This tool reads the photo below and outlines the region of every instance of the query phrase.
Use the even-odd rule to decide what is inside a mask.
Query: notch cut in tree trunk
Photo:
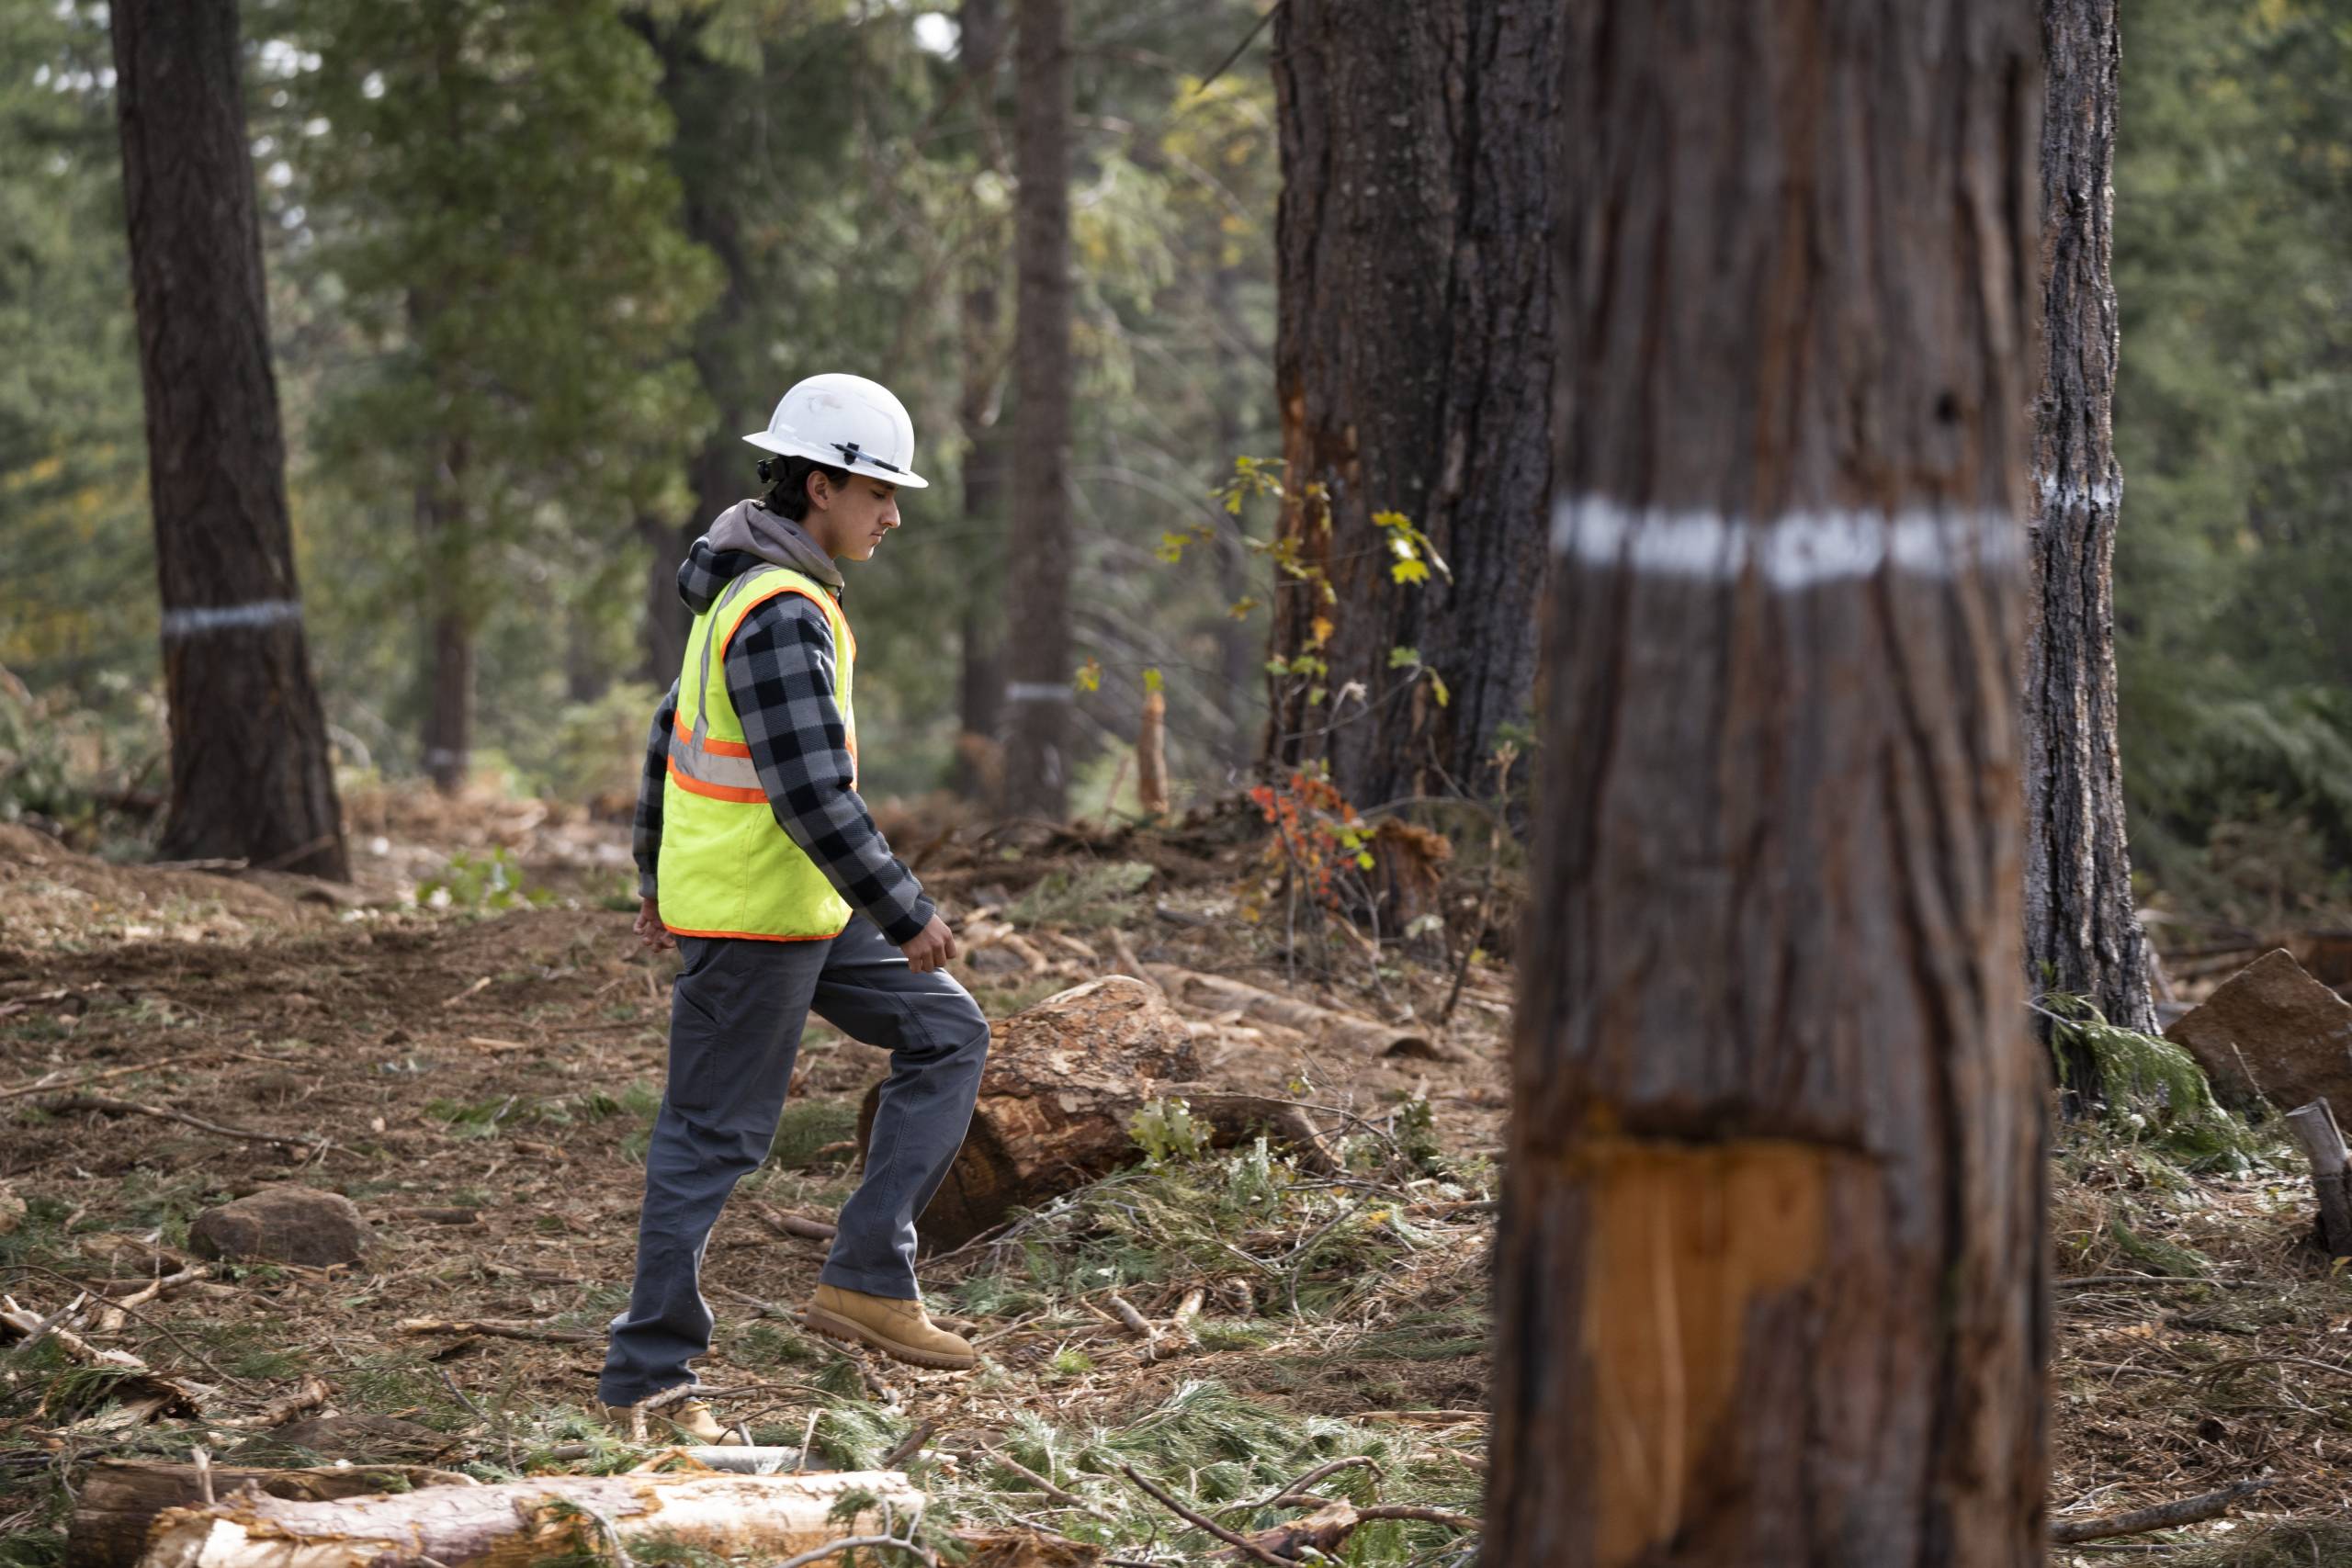
[[[2285,1121],[2309,1161],[2317,1206],[2317,1235],[2331,1258],[2352,1258],[2352,1157],[2327,1100],[2320,1098],[2286,1113]]]

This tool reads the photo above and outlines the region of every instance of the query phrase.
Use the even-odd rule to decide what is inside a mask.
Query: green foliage
[[[2344,0],[2148,0],[2132,12],[2116,173],[2115,271],[2122,333],[2116,434],[2126,485],[2115,565],[2121,739],[2137,862],[2187,901],[2245,920],[2295,916],[2344,901],[2340,870],[2352,861],[2352,558],[2340,547],[2352,501],[2341,479],[2352,457],[2352,5]],[[2319,852],[2295,865],[2269,849],[2283,829]]]
[[[548,904],[551,897],[543,890],[526,890],[522,885],[521,871],[504,847],[499,845],[481,856],[461,849],[454,854],[441,873],[418,884],[414,895],[419,905],[477,911],[495,911]]]
[[[1209,1149],[1210,1130],[1193,1122],[1188,1103],[1182,1098],[1148,1100],[1136,1111],[1129,1123],[1129,1133],[1150,1164],[1158,1165],[1172,1160],[1194,1160]]]
[[[788,1101],[779,1118],[778,1126],[767,1157],[770,1165],[786,1168],[804,1168],[816,1162],[819,1150],[854,1139],[859,1114],[855,1102],[836,1098],[813,1098]]]
[[[2043,998],[2041,1004],[2051,1024],[2052,1053],[2063,1082],[2066,1073],[2067,1043],[2081,1043],[2098,1065],[2101,1085],[2109,1101],[2104,1113],[2109,1130],[2132,1141],[2142,1142],[2195,1168],[2245,1169],[2262,1156],[2263,1143],[2243,1120],[2215,1101],[2203,1070],[2184,1048],[2163,1037],[2143,1034],[2111,1024],[2085,998],[2054,993]]]

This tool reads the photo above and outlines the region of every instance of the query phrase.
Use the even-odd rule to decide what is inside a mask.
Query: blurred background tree
[[[1023,540],[989,466],[969,454],[1010,427],[1012,6],[971,0],[985,48],[966,59],[961,12],[839,0],[650,0],[637,6],[246,0],[246,77],[300,554],[321,682],[344,762],[393,779],[427,773],[625,800],[646,710],[676,660],[675,563],[712,513],[758,486],[741,435],[800,375],[852,367],[888,381],[913,408],[931,491],[912,500],[899,547],[852,586],[865,652],[868,774],[884,793],[981,784],[994,767],[1003,595]],[[1074,593],[1072,809],[1101,812],[1152,671],[1166,679],[1176,776],[1221,787],[1261,723],[1260,563],[1210,491],[1240,455],[1272,453],[1271,224],[1278,178],[1262,39],[1204,93],[1199,79],[1251,29],[1255,4],[1073,0]],[[134,803],[162,754],[152,612],[107,614],[116,584],[153,579],[103,9],[66,4],[0,19],[0,311],[17,353],[0,375],[0,660],[15,693],[0,705],[0,790],[15,809],[59,817],[87,808],[28,732],[74,728],[79,772]],[[1163,565],[1169,535],[1211,540],[1206,564]],[[85,824],[138,840],[139,816]]]
[[[438,619],[471,634],[474,779],[624,802],[646,707],[675,659],[675,560],[718,507],[758,487],[741,437],[799,375],[853,367],[889,382],[914,410],[930,490],[910,500],[907,532],[851,589],[865,649],[868,777],[881,794],[983,788],[996,761],[1004,599],[1024,537],[1008,505],[1015,7],[1006,0],[660,0],[363,6],[355,0],[246,0],[246,74],[300,559],[321,687],[345,765],[397,781],[426,771]],[[2142,890],[2238,919],[2298,919],[2352,901],[2352,558],[2335,545],[2352,511],[2351,0],[2141,0],[2131,15],[2116,174],[2115,272],[2123,331],[2115,434],[2126,487],[2115,578],[2126,792]],[[1261,17],[1259,0],[1070,0],[1074,407],[1070,810],[1102,812],[1153,671],[1164,680],[1180,806],[1252,767],[1264,729],[1272,497],[1212,498],[1239,458],[1276,459],[1272,226],[1281,186],[1266,33],[1202,87]],[[104,9],[68,2],[0,14],[0,812],[38,814],[133,848],[151,840],[164,752],[153,602],[117,590],[154,576]]]
[[[2121,744],[2135,865],[2143,882],[2190,907],[2259,924],[2344,908],[2352,847],[2352,5],[2341,0],[2142,0],[2129,8],[2115,187],[2115,277],[2122,324],[2115,435],[2125,485],[2116,576]]]

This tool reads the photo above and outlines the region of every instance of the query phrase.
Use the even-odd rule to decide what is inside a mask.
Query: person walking
[[[714,1318],[698,1288],[707,1239],[737,1180],[762,1165],[777,1125],[808,1013],[891,1054],[868,1139],[864,1180],[844,1205],[806,1319],[808,1328],[926,1368],[972,1367],[973,1347],[928,1319],[914,1275],[915,1222],[948,1171],[972,1115],[989,1037],[986,1018],[945,968],[956,942],[858,796],[854,690],[856,641],[842,606],[842,562],[865,562],[899,522],[897,492],[928,484],[912,471],[912,422],[889,390],[861,377],[829,373],[800,381],[783,396],[767,428],[744,439],[774,455],[758,465],[768,493],[729,508],[694,545],[679,571],[680,593],[695,616],[679,678],[654,714],[636,818],[639,938],[651,949],[679,948],[684,965],[673,986],[666,1087],[649,1147],[634,1282],[628,1309],[613,1320],[598,1393],[607,1419],[639,1434],[651,1424],[707,1443],[725,1439],[707,1403],[675,1392],[697,1384],[690,1362],[708,1350]]]

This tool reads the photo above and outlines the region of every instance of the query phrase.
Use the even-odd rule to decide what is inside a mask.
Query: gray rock
[[[356,1261],[370,1243],[369,1230],[357,1207],[344,1196],[290,1184],[268,1189],[200,1213],[190,1227],[190,1247],[204,1257],[221,1259],[270,1261],[319,1267]]]
[[[2285,949],[2267,953],[2223,983],[2207,1000],[2168,1028],[2166,1037],[2188,1051],[2204,1069],[2220,1101],[2244,1111],[2257,1111],[2265,1100],[2281,1112],[2324,1097],[2341,1119],[2352,1112],[2352,1006],[2306,973]]]

